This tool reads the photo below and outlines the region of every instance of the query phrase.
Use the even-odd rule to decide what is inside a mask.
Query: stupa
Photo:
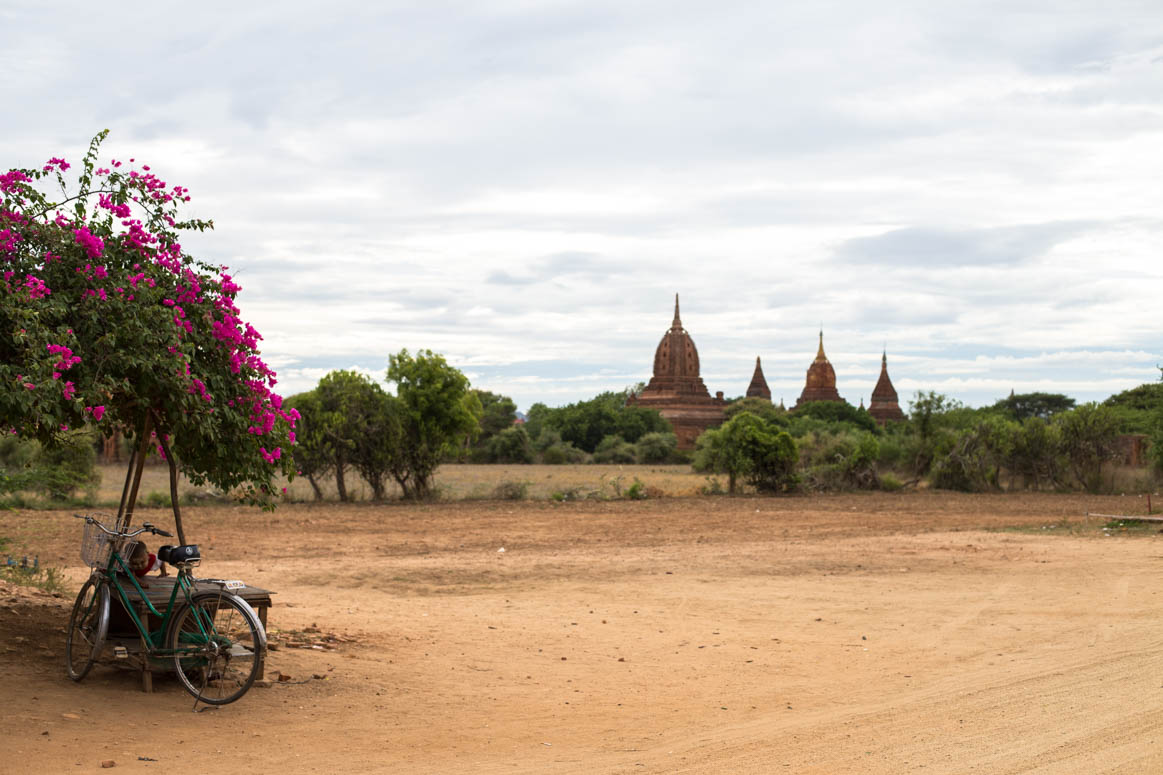
[[[758,397],[770,401],[771,399],[771,392],[766,382],[761,365],[760,359],[757,355],[754,373],[746,392],[746,397]]]
[[[627,404],[656,410],[672,424],[680,449],[691,449],[699,435],[708,428],[717,426],[724,421],[724,402],[722,391],[712,397],[700,376],[699,357],[693,340],[683,327],[680,319],[678,294],[676,294],[674,316],[671,326],[663,336],[655,352],[652,378],[641,393],[628,399]]]
[[[805,386],[793,410],[806,402],[826,401],[843,401],[836,388],[836,379],[835,372],[824,352],[821,329],[819,337],[819,345],[817,354],[814,360],[807,370]]]
[[[868,411],[879,424],[883,425],[891,421],[903,421],[905,416],[899,405],[898,396],[887,373],[887,360],[886,351],[882,355],[882,367],[879,379],[872,393]]]

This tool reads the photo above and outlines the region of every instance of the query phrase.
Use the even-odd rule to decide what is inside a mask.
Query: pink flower
[[[99,258],[102,254],[104,247],[103,240],[91,233],[87,227],[83,226],[73,232],[77,243],[83,247],[88,255],[92,258]]]
[[[92,407],[92,413],[95,420],[100,421],[102,417],[105,412],[106,407],[102,405],[100,406]]]
[[[37,299],[42,298],[51,294],[51,290],[46,286],[42,280],[32,275],[26,276],[24,286],[27,288],[30,299]]]

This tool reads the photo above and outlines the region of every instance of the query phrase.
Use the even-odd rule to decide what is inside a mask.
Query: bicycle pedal
[[[129,655],[126,646],[115,646],[113,649],[113,655],[115,659],[127,659]]]

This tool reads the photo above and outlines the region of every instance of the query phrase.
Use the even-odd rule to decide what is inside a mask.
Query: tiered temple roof
[[[723,409],[725,403],[720,391],[713,399],[701,378],[698,353],[693,340],[683,327],[679,311],[679,299],[676,293],[674,316],[671,326],[663,336],[655,352],[653,375],[646,387],[639,395],[628,399],[629,404],[657,410],[673,425],[680,449],[693,449],[695,439],[706,429],[721,424],[724,418]]]
[[[771,401],[771,392],[766,382],[761,365],[760,359],[757,355],[754,373],[746,392],[746,397],[758,397]]]
[[[818,401],[843,401],[836,388],[836,380],[835,371],[825,355],[821,329],[817,356],[807,370],[805,386],[795,406],[797,407],[804,403]]]
[[[869,412],[877,422],[883,425],[890,421],[904,421],[905,416],[899,405],[898,396],[887,373],[887,360],[886,351],[882,355],[882,367],[879,379],[873,391],[869,407]]]

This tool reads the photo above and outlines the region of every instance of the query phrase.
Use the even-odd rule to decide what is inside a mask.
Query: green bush
[[[854,430],[835,434],[811,434],[800,441],[801,461],[806,469],[806,479],[811,488],[823,490],[876,489],[879,485],[877,466],[880,455],[880,446],[876,437],[864,431]]]
[[[870,433],[880,433],[880,428],[866,409],[854,407],[844,401],[819,401],[805,403],[795,408],[791,415],[795,418],[812,418],[828,424],[842,424],[865,430]]]
[[[627,404],[627,392],[605,392],[592,399],[552,409],[538,402],[529,408],[528,419],[530,433],[543,434],[547,429],[556,432],[564,440],[587,452],[595,452],[602,440],[609,436],[618,436],[631,443],[652,432],[672,433],[672,427],[657,411]]]
[[[139,502],[145,506],[158,508],[170,506],[170,496],[168,492],[155,491],[151,491]]]
[[[635,477],[634,481],[626,491],[625,497],[632,500],[642,500],[648,497],[647,487],[644,482]]]
[[[532,463],[534,459],[533,448],[527,433],[521,424],[504,429],[495,435],[486,444],[487,456],[487,462],[494,463]]]
[[[528,496],[529,482],[505,481],[501,481],[495,488],[492,494],[493,499],[514,501],[525,500]]]
[[[641,463],[653,464],[670,462],[674,460],[677,449],[677,437],[671,433],[650,432],[641,437],[635,445],[636,460]]]
[[[895,476],[891,473],[884,473],[879,476],[880,489],[889,492],[895,492],[901,490],[903,486],[902,482]]]
[[[694,466],[697,471],[728,474],[728,492],[736,492],[738,479],[742,479],[762,492],[781,492],[794,488],[799,481],[795,471],[799,458],[795,442],[788,433],[749,412],[741,412],[718,428],[706,431],[697,439]]]
[[[53,501],[72,501],[78,490],[84,490],[83,500],[92,500],[101,477],[96,468],[96,454],[93,434],[86,432],[71,432],[63,435],[55,446],[44,446],[34,441],[22,441],[11,435],[0,437],[0,492],[33,491]]]
[[[725,407],[724,413],[727,420],[743,412],[748,412],[760,417],[771,424],[779,426],[785,425],[789,416],[786,410],[776,406],[769,400],[758,397],[745,397],[733,401]]]
[[[704,495],[721,495],[727,493],[718,477],[712,476],[705,476],[706,483],[700,489],[700,493]]]
[[[593,455],[593,462],[600,463],[632,464],[637,462],[635,447],[618,435],[611,435],[603,438],[596,448]]]
[[[1102,465],[1118,456],[1117,442],[1118,428],[1118,419],[1114,411],[1108,407],[1089,402],[1072,410],[1055,416],[1054,423],[1060,436],[1060,447],[1068,468],[1078,485],[1089,492],[1099,492],[1102,488]]]
[[[585,463],[589,455],[575,447],[571,442],[559,442],[548,447],[541,452],[541,462],[545,464],[557,465],[579,463]]]

